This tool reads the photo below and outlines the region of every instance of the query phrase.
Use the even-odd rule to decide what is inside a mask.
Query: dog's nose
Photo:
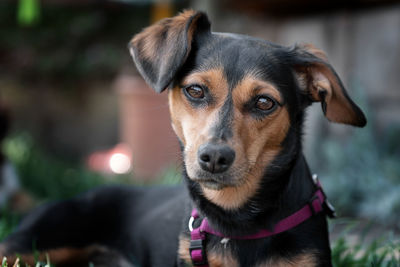
[[[232,164],[235,158],[235,151],[226,145],[218,144],[208,143],[200,146],[198,152],[198,161],[201,168],[206,171],[213,173],[220,173],[226,171]]]

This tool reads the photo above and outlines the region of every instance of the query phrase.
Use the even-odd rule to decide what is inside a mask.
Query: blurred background
[[[135,184],[176,183],[180,180],[180,157],[177,141],[171,129],[165,92],[159,96],[148,88],[136,71],[127,49],[129,39],[144,27],[164,17],[173,16],[186,7],[206,11],[212,22],[212,30],[248,34],[285,45],[305,42],[312,43],[326,52],[330,61],[345,84],[350,95],[364,110],[368,119],[368,127],[361,129],[327,123],[318,104],[309,109],[305,137],[305,153],[313,171],[318,174],[331,200],[341,217],[354,218],[362,224],[373,224],[374,231],[398,234],[400,225],[400,1],[380,0],[321,1],[313,0],[254,0],[250,1],[176,0],[3,0],[0,4],[0,116],[2,147],[0,160],[3,170],[0,179],[0,205],[5,205],[0,223],[0,239],[14,225],[3,218],[15,218],[3,215],[26,210],[43,201],[66,198],[104,183],[131,183]]]

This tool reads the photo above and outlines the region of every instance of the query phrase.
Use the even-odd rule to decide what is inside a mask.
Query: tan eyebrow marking
[[[253,88],[254,88],[253,91],[255,94],[266,94],[272,97],[280,104],[282,104],[283,100],[283,99],[280,93],[275,87],[275,86],[267,82],[256,80],[250,82],[252,82],[255,84]]]

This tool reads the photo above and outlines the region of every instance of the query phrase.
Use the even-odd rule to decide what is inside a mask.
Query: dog
[[[100,188],[69,200],[43,206],[32,212],[0,246],[0,255],[8,255],[10,260],[18,252],[23,261],[33,262],[32,248],[43,257],[47,253],[56,266],[86,266],[90,261],[96,266],[303,266],[331,266],[331,255],[326,216],[334,214],[320,185],[312,176],[302,152],[302,135],[305,109],[315,102],[321,103],[323,113],[329,121],[362,127],[367,123],[362,111],[349,97],[341,81],[324,53],[311,45],[282,46],[264,40],[237,34],[212,32],[206,14],[189,10],[174,17],[165,19],[143,30],[130,41],[129,49],[138,70],[150,86],[159,93],[167,89],[172,125],[180,143],[183,159],[183,184],[178,186],[141,188],[121,186]]]

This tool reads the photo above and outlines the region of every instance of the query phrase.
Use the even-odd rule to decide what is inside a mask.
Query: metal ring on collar
[[[188,223],[188,227],[191,233],[193,230],[193,223],[195,219],[193,216],[191,216]]]

